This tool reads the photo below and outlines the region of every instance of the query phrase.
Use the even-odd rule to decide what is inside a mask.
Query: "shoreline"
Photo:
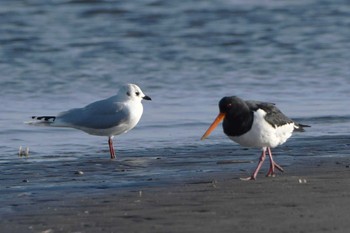
[[[276,177],[268,178],[261,173],[256,181],[240,181],[237,176],[227,173],[212,173],[205,177],[191,179],[178,183],[163,186],[139,188],[135,187],[124,190],[108,190],[105,194],[89,195],[77,197],[63,196],[53,200],[35,204],[4,216],[0,222],[0,228],[5,232],[139,232],[290,232],[347,232],[350,227],[349,215],[350,197],[350,158],[346,157],[332,158],[308,157],[295,160],[284,174],[278,173]]]

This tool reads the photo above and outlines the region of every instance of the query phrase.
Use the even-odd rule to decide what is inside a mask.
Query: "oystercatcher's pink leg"
[[[252,177],[245,178],[241,178],[241,180],[256,180],[257,175],[266,157],[266,148],[263,148],[262,154],[261,155],[259,159],[259,162],[254,172],[251,176]]]
[[[109,148],[111,157],[111,159],[115,159],[115,152],[113,146],[113,142],[112,138],[114,137],[109,137],[108,144],[109,144]]]
[[[270,147],[266,148],[268,149],[268,153],[270,161],[270,167],[268,173],[267,172],[266,176],[275,176],[275,168],[276,168],[282,172],[284,172],[283,168],[281,166],[274,162],[272,155],[272,153]]]

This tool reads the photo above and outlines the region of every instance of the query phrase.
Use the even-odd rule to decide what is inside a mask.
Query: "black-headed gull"
[[[143,93],[141,89],[136,84],[126,84],[120,88],[117,94],[109,98],[94,102],[82,108],[76,108],[60,113],[56,116],[32,116],[33,121],[26,122],[32,125],[58,127],[65,127],[78,129],[92,135],[103,136],[108,136],[108,141],[111,159],[115,158],[115,153],[112,140],[114,136],[127,132],[136,126],[142,116],[143,110],[142,99],[151,100],[151,98]]]
[[[266,157],[266,151],[267,149],[270,161],[270,168],[266,176],[275,176],[275,168],[281,171],[283,171],[282,167],[275,163],[272,156],[271,149],[286,142],[288,138],[292,135],[293,131],[304,131],[303,127],[310,127],[306,125],[299,124],[290,119],[281,112],[274,104],[256,101],[246,101],[234,96],[222,98],[219,103],[219,107],[220,113],[202,137],[202,140],[209,136],[209,135],[222,120],[224,133],[232,140],[245,147],[255,147],[262,148],[262,153],[257,167],[252,175],[244,180],[255,180],[260,169]]]

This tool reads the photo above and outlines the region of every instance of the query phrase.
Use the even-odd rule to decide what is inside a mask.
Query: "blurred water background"
[[[304,134],[296,134],[284,145],[275,149],[276,161],[287,167],[300,156],[348,156],[350,143],[349,129],[350,117],[350,6],[347,0],[300,0],[295,1],[265,0],[196,0],[176,1],[154,0],[110,1],[66,0],[1,1],[0,14],[0,96],[1,100],[0,129],[0,203],[16,198],[16,204],[2,206],[0,213],[10,212],[21,200],[29,205],[61,193],[82,195],[131,187],[166,183],[178,180],[188,180],[217,171],[230,172],[237,177],[248,174],[254,167],[260,152],[256,149],[247,150],[231,142],[218,127],[206,141],[200,141],[201,136],[218,113],[218,102],[224,95],[236,95],[246,99],[262,100],[277,103],[280,109],[293,119],[312,126]],[[32,127],[22,123],[34,115],[46,114],[50,115],[114,95],[122,83],[137,83],[154,101],[144,101],[144,114],[137,127],[128,133],[114,138],[117,158],[114,162],[109,159],[107,138],[93,136],[71,129]],[[30,148],[29,157],[18,157],[19,146]],[[228,163],[224,161],[239,161],[255,163]],[[84,175],[77,175],[75,171],[83,171]]]

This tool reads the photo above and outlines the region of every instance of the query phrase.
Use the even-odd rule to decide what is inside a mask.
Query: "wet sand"
[[[240,181],[237,176],[228,173],[220,174],[216,173],[200,178],[160,187],[134,188],[123,190],[108,191],[104,194],[93,195],[65,196],[61,193],[59,198],[49,199],[45,202],[40,202],[4,216],[0,221],[1,232],[145,232],[273,232],[348,232],[350,228],[350,158],[303,158],[288,167],[287,171],[271,179],[259,174],[257,181]]]

